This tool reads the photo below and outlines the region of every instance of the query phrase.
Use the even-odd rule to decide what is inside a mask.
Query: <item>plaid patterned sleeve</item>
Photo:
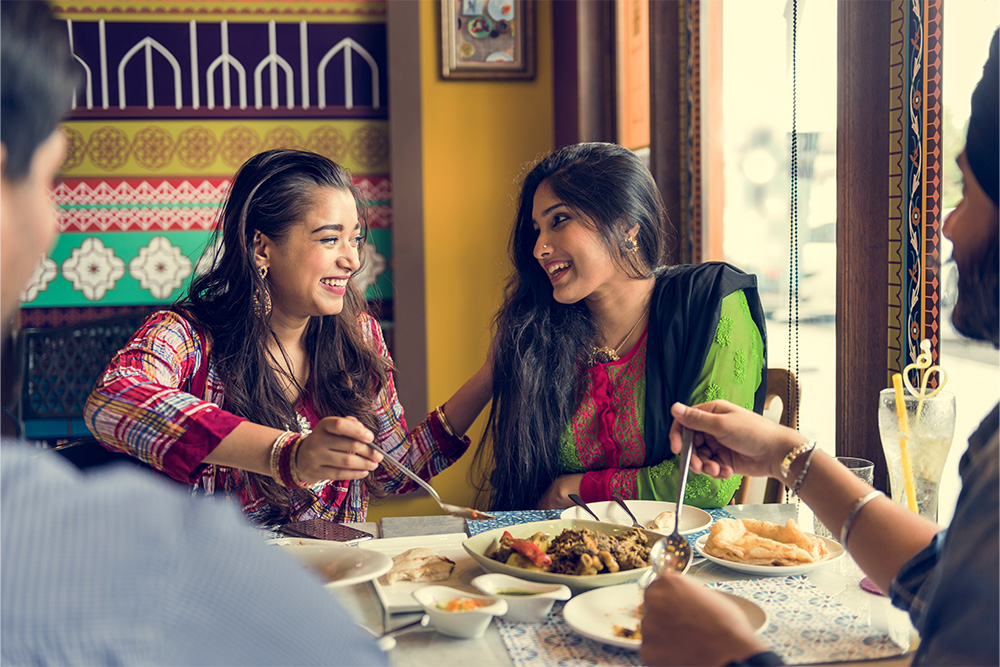
[[[388,381],[375,400],[375,409],[380,425],[376,438],[379,445],[394,458],[427,479],[441,472],[461,457],[469,447],[471,441],[466,437],[454,437],[447,434],[436,415],[432,412],[416,427],[408,433],[403,408],[399,402],[393,378],[393,364],[378,322],[366,314],[359,317],[363,334],[376,352],[387,360],[389,365]],[[375,479],[387,493],[400,494],[415,490],[417,486],[392,466],[382,465],[375,472]]]
[[[173,311],[160,311],[150,316],[125,347],[114,357],[89,398],[83,414],[88,428],[107,447],[130,454],[182,482],[192,484],[199,478],[204,466],[201,461],[244,419],[223,410],[216,404],[190,393],[192,380],[207,361],[208,348],[189,322]],[[205,395],[213,394],[206,372]]]

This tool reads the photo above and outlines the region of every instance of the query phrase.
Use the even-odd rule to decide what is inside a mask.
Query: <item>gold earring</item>
[[[272,301],[266,283],[260,288],[255,289],[252,298],[254,312],[256,316],[265,319],[270,315],[272,308]],[[259,274],[262,280],[266,277],[268,270],[266,266],[259,267]]]
[[[626,236],[622,242],[621,245],[622,252],[632,253],[636,253],[638,250],[638,243],[636,238],[631,236]]]

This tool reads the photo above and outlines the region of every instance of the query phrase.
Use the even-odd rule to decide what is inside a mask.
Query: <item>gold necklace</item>
[[[619,344],[614,349],[604,346],[598,347],[596,346],[592,347],[591,362],[592,365],[599,363],[609,363],[620,359],[618,352],[630,338],[646,314],[645,308],[640,316]]]

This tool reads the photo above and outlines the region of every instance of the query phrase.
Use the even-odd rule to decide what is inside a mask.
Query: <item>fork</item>
[[[384,450],[372,443],[368,443],[369,446],[383,454],[383,463],[387,461],[391,463],[399,470],[431,495],[431,496],[443,510],[449,514],[470,520],[486,520],[495,518],[493,515],[467,507],[463,507],[448,503],[444,503],[434,488],[424,480],[405,466],[390,456]]]

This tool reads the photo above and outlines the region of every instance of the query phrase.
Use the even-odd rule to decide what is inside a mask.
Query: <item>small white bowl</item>
[[[508,610],[504,618],[512,622],[539,622],[545,619],[556,600],[564,601],[570,599],[572,592],[567,586],[559,584],[547,584],[530,581],[502,573],[490,573],[476,576],[470,583],[485,594],[507,601]]]
[[[495,597],[471,593],[447,586],[429,585],[415,591],[411,594],[421,605],[429,616],[436,631],[445,636],[463,639],[481,638],[494,617],[507,613],[508,605],[506,601]],[[484,606],[468,611],[447,611],[439,606],[447,603],[459,597],[476,599],[485,602]]]

